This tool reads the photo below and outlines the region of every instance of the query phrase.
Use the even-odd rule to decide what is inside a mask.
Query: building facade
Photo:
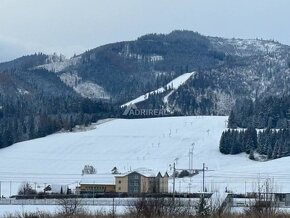
[[[81,194],[85,194],[102,193],[109,193],[116,192],[115,185],[109,184],[100,184],[88,183],[82,184],[81,182],[79,189],[79,193]]]
[[[122,176],[115,176],[116,182],[115,181],[116,187],[116,192],[121,193],[135,194],[148,193],[168,193],[168,181],[169,177],[167,173],[166,172],[164,176],[162,176],[160,172],[156,177],[151,175],[149,176],[135,171]]]

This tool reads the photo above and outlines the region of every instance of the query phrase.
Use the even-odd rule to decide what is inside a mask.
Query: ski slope
[[[245,154],[235,155],[224,155],[219,152],[219,142],[220,136],[225,127],[227,117],[209,116],[193,116],[189,117],[177,117],[142,119],[117,119],[94,126],[94,129],[82,132],[60,133],[37,139],[19,143],[7,148],[0,150],[0,169],[1,195],[8,196],[17,192],[20,184],[24,181],[28,181],[40,188],[47,184],[74,184],[83,180],[81,173],[84,165],[93,165],[97,171],[96,179],[106,181],[112,178],[111,169],[116,166],[121,173],[138,168],[148,168],[157,171],[172,173],[169,165],[176,161],[176,169],[187,169],[189,164],[189,150],[194,142],[193,159],[193,167],[201,169],[203,162],[209,170],[205,175],[205,184],[208,191],[215,191],[224,192],[225,188],[237,192],[253,191],[258,180],[263,181],[263,179],[270,178],[274,180],[276,191],[290,192],[290,166],[288,157],[266,162],[258,162],[249,160]],[[176,184],[176,191],[202,191],[202,173],[191,178],[177,179]],[[172,191],[172,179],[169,186]]]
[[[169,82],[165,87],[171,88],[174,90],[178,89],[181,85],[183,85],[193,74],[194,76],[194,72],[190,72],[192,73],[187,73],[183,74],[180,76]],[[156,93],[156,94],[165,92],[165,88],[163,87],[162,87],[158,89],[147,93],[138,97],[137,98],[126,103],[120,106],[123,107],[131,105],[129,104],[134,104],[139,103],[143,101],[147,100],[150,94]],[[167,96],[166,99],[167,102],[167,98],[170,96]],[[173,93],[171,90],[171,94]]]

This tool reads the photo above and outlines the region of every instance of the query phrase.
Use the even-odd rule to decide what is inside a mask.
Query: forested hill
[[[116,116],[120,113],[119,106],[145,93],[158,89],[184,73],[195,72],[193,76],[182,85],[175,89],[169,89],[161,94],[156,93],[141,103],[142,108],[166,108],[169,114],[178,115],[229,115],[230,111],[236,100],[246,96],[252,99],[262,98],[273,95],[289,94],[290,88],[289,74],[290,70],[290,47],[271,40],[251,39],[227,39],[215,37],[204,36],[196,32],[188,31],[174,31],[168,34],[150,34],[139,37],[138,40],[114,43],[98,47],[68,59],[61,55],[54,55],[37,54],[25,56],[10,62],[0,64],[0,146],[4,147],[16,142],[52,133],[62,128],[69,129],[76,124],[86,124],[101,117]]]
[[[84,98],[78,94],[70,87],[64,84],[55,74],[43,69],[29,70],[34,66],[47,60],[48,56],[41,54],[36,54],[21,58],[11,62],[0,65],[0,148],[6,147],[14,143],[34,138],[42,137],[60,130],[66,130],[71,131],[74,126],[78,124],[87,125],[99,119],[113,116],[114,112],[114,108],[110,103],[101,101]]]
[[[61,57],[51,57],[48,63],[37,67],[55,73],[62,81],[84,97],[110,99],[117,104],[121,105],[145,93],[158,89],[180,75],[189,72],[195,72],[195,76],[170,94],[165,102],[163,96],[155,96],[148,101],[142,102],[142,107],[166,107],[172,114],[191,115],[201,114],[228,115],[236,99],[246,96],[253,99],[259,97],[284,94],[290,91],[290,80],[289,76],[290,70],[290,47],[272,40],[252,39],[229,39],[204,36],[192,31],[174,31],[168,34],[149,34],[140,37],[136,40],[109,44],[91,50],[67,60]]]

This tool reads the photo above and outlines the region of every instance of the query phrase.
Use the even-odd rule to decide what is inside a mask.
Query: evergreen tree
[[[220,141],[220,152],[224,154],[230,154],[231,152],[232,146],[234,142],[233,135],[233,131],[229,130],[224,132],[222,137]]]
[[[226,133],[224,132],[223,131],[220,141],[219,149],[221,153],[225,154],[229,154],[229,153],[226,142]]]
[[[249,154],[251,150],[255,150],[257,147],[257,130],[256,132],[255,128],[252,127],[248,128],[245,132],[245,147],[246,153],[248,153]]]
[[[276,142],[273,150],[272,157],[274,159],[276,159],[278,156],[279,144],[277,140]]]
[[[271,159],[272,157],[273,149],[272,151],[272,146],[270,146],[272,145],[268,146],[267,157],[267,159]]]
[[[237,124],[235,118],[235,116],[233,110],[231,110],[228,120],[228,128],[236,129],[237,128]]]
[[[239,132],[237,131],[232,131],[232,136],[231,134],[232,139],[231,154],[233,155],[241,153],[241,147],[242,147],[240,143],[239,142],[238,138],[239,136]]]
[[[249,159],[254,160],[255,160],[254,153],[254,151],[252,150],[250,150]]]

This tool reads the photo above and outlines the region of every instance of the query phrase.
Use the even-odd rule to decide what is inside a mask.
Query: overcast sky
[[[176,29],[182,29],[193,30],[206,35],[228,37],[274,39],[283,43],[290,45],[290,0],[0,0],[0,62],[8,60],[27,54],[38,52],[51,53],[55,52],[64,54],[68,57],[103,44],[119,41],[135,39],[141,35],[148,33],[168,33]]]

